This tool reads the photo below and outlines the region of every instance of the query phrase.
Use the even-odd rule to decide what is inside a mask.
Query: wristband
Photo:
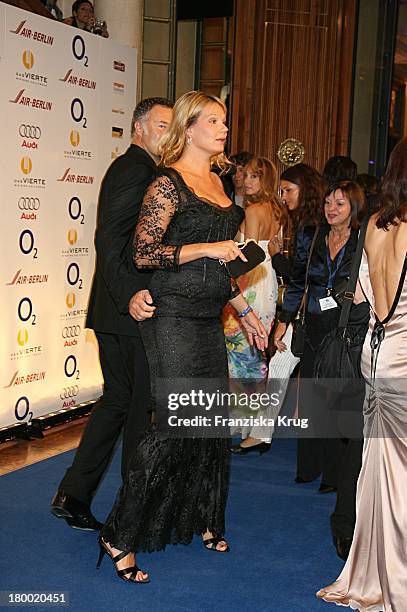
[[[238,314],[239,318],[243,318],[248,314],[253,311],[252,307],[251,306],[247,306],[242,312]]]

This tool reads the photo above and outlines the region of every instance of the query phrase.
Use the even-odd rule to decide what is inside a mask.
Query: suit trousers
[[[150,383],[148,363],[141,337],[110,334],[97,332],[100,362],[104,380],[104,388],[102,397],[95,404],[73,461],[60,484],[60,488],[73,497],[89,505],[107,467],[121,432],[123,429],[123,440],[121,469],[123,480],[126,473],[129,460],[140,436],[144,433],[149,421],[150,397]]]
[[[362,463],[363,443],[363,439],[349,439],[342,460],[337,487],[337,499],[335,509],[331,517],[331,529],[333,536],[347,538],[352,538],[356,519],[356,494],[357,482]]]

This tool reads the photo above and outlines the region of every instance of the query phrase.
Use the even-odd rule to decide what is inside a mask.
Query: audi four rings
[[[75,386],[71,386],[63,388],[60,394],[60,399],[62,400],[72,398],[78,395],[79,391],[79,389],[78,385],[73,385]]]
[[[39,210],[40,206],[40,199],[37,197],[20,197],[18,201],[18,208],[21,210],[30,210],[35,211]]]
[[[40,127],[26,124],[21,124],[19,128],[19,135],[22,137],[34,139],[40,139],[42,133]]]
[[[81,330],[81,326],[79,325],[75,325],[73,326],[65,326],[62,331],[62,337],[65,338],[69,338],[78,337],[80,334]]]

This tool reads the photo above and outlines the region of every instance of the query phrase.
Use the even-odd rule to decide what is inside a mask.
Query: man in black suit
[[[102,182],[99,199],[97,224],[95,236],[96,268],[90,296],[86,326],[94,330],[98,341],[100,361],[104,379],[103,395],[93,409],[72,465],[67,471],[51,504],[51,512],[59,518],[64,518],[71,527],[88,530],[99,530],[101,525],[90,512],[92,498],[106,469],[121,431],[123,430],[122,475],[126,472],[127,465],[136,441],[147,425],[150,391],[148,366],[137,323],[152,316],[155,310],[147,287],[151,273],[137,271],[133,263],[132,252],[133,235],[145,189],[154,177],[158,160],[158,141],[171,122],[172,103],[162,98],[150,98],[140,102],[135,109],[132,121],[132,142],[128,150],[111,164]]]

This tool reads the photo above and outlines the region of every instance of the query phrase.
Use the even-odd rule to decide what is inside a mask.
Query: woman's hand
[[[247,260],[241,251],[233,240],[228,240],[226,241],[205,244],[204,249],[204,256],[213,259],[217,259],[223,263],[235,260],[238,257],[247,263]]]
[[[242,326],[245,330],[247,332],[249,343],[251,346],[255,345],[258,349],[263,351],[267,348],[268,340],[267,334],[266,330],[261,322],[255,313],[252,311],[247,314],[247,315],[240,319]]]
[[[286,332],[287,328],[287,324],[283,322],[279,322],[277,325],[274,335],[274,344],[279,352],[283,352],[287,350],[287,346],[286,345],[282,340]]]
[[[269,241],[268,246],[268,250],[271,257],[272,257],[276,254],[281,252],[281,246],[280,241],[277,235],[270,240]]]

